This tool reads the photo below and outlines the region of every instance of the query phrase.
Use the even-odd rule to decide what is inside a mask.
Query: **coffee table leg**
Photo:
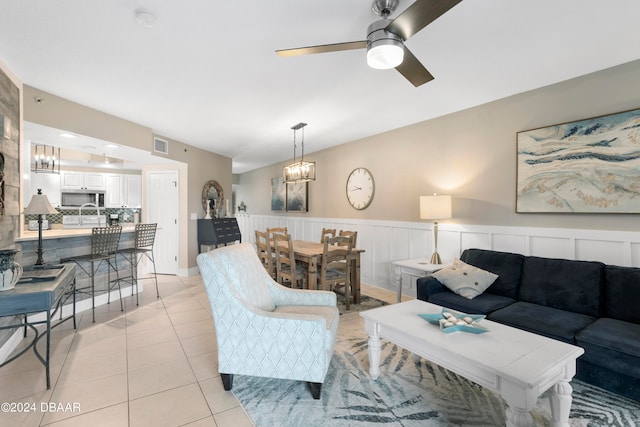
[[[517,409],[515,409],[509,406],[506,410],[506,427],[529,427],[534,425],[533,420],[529,411]]]
[[[572,400],[572,387],[566,380],[558,383],[551,388],[550,400],[552,417],[551,424],[552,427],[569,427],[569,416]]]
[[[379,363],[380,363],[381,347],[380,336],[379,338],[377,331],[378,324],[373,324],[371,328],[366,328],[369,334],[368,345],[368,350],[369,362],[370,366],[369,371],[370,375],[374,380],[378,378],[380,374]]]

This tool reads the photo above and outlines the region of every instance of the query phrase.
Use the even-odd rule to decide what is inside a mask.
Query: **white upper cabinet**
[[[141,175],[123,175],[124,179],[125,201],[125,206],[132,208],[141,208],[141,202],[142,204],[141,195]]]
[[[122,186],[123,188],[123,175],[119,174],[107,174],[106,179],[105,208],[118,208],[123,206],[124,202],[122,197],[123,195]]]
[[[141,175],[119,174],[107,174],[106,179],[107,187],[105,205],[108,208],[141,208]]]
[[[61,171],[61,190],[99,190],[103,191],[106,189],[105,180],[105,174],[101,173],[89,172]]]

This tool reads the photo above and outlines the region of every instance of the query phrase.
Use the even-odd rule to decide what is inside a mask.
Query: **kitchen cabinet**
[[[121,174],[106,174],[106,194],[105,207],[110,208],[141,208],[141,175]]]
[[[101,173],[89,172],[61,171],[61,190],[97,190],[104,191],[106,187],[105,182],[105,174]]]
[[[32,196],[36,194],[38,189],[42,189],[42,194],[46,195],[50,203],[54,207],[59,208],[61,201],[61,183],[59,174],[43,173],[39,173],[31,172],[29,185],[30,195]],[[31,198],[29,196],[29,200],[24,201],[28,204]]]

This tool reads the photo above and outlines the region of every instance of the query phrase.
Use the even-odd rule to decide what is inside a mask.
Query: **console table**
[[[397,287],[397,302],[401,302],[402,290],[402,275],[405,274],[415,277],[423,277],[428,276],[437,271],[450,265],[451,264],[431,264],[427,258],[415,258],[413,259],[393,261],[392,264],[395,270]]]
[[[197,219],[198,241],[198,253],[200,253],[202,245],[216,247],[223,244],[233,243],[237,241],[241,241],[241,235],[236,218],[232,217],[225,218]]]
[[[27,326],[36,333],[31,343],[18,353],[2,363],[0,367],[13,361],[33,347],[34,352],[39,361],[45,366],[47,389],[50,389],[50,337],[51,329],[72,318],[75,330],[76,326],[75,295],[75,264],[64,264],[36,268],[25,268],[24,274],[13,290],[0,292],[0,317],[11,316],[23,317],[23,323],[0,327],[0,330],[24,328],[24,334],[26,338]],[[62,306],[69,298],[73,299],[72,314],[62,319]],[[37,342],[46,335],[46,348],[44,358],[37,349]],[[29,319],[29,316],[37,313],[46,313],[46,319],[42,320]],[[60,309],[60,320],[52,325],[52,319]],[[35,326],[45,324],[46,328],[43,335]]]

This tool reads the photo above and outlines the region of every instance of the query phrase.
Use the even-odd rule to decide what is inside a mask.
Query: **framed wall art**
[[[275,177],[271,179],[271,210],[274,211],[282,212],[286,211],[286,188],[283,177]]]
[[[308,208],[308,197],[307,199],[308,182],[303,182],[299,183],[287,183],[287,211],[296,212],[307,212]]]
[[[525,131],[517,132],[517,180],[516,213],[640,213],[640,109],[629,111]]]

